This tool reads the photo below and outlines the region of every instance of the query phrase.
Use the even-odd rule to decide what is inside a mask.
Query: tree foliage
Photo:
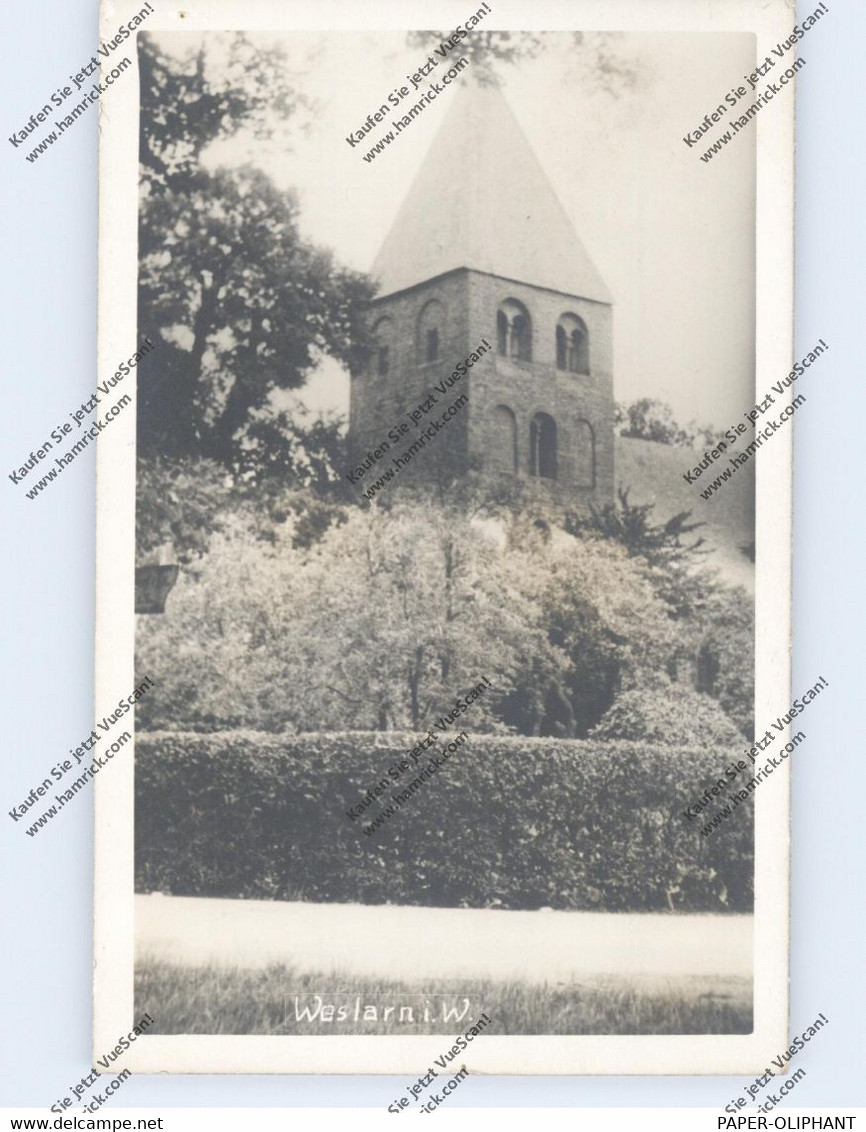
[[[592,508],[590,518],[567,517],[565,528],[581,536],[610,540],[623,546],[630,557],[641,563],[641,575],[665,606],[671,620],[677,624],[678,643],[659,672],[696,680],[699,689],[713,697],[745,736],[753,733],[754,643],[754,600],[743,588],[723,585],[716,572],[702,563],[707,551],[702,537],[692,537],[703,524],[691,521],[691,512],[679,512],[663,523],[653,522],[654,505],[631,505],[628,489],[618,489],[616,502],[599,509]]]
[[[323,499],[314,481],[304,483],[300,470],[295,470],[300,486],[292,481],[293,468],[288,469],[284,478],[276,474],[263,477],[254,490],[228,473],[222,465],[203,457],[174,457],[148,456],[137,460],[136,560],[140,563],[165,557],[184,566],[193,565],[207,553],[212,536],[221,532],[243,530],[246,537],[274,545],[285,539],[294,547],[309,547],[333,524],[344,522],[346,508],[336,499]]]
[[[591,507],[589,518],[571,515],[565,519],[565,529],[575,533],[611,540],[623,546],[630,557],[638,557],[644,564],[644,570],[654,589],[670,607],[670,616],[680,618],[694,614],[701,605],[706,593],[717,585],[710,571],[697,571],[696,567],[707,551],[702,537],[690,537],[705,524],[691,521],[691,511],[678,512],[662,523],[654,523],[652,517],[654,504],[632,504],[629,499],[629,488],[619,488],[615,502],[601,508]]]
[[[649,564],[668,566],[676,562],[694,562],[698,556],[705,553],[703,537],[688,542],[686,538],[705,524],[700,521],[690,523],[691,511],[679,512],[661,524],[652,523],[653,504],[632,504],[629,500],[630,488],[618,488],[616,501],[601,508],[591,507],[589,519],[569,515],[565,521],[565,529],[575,533],[586,531],[620,543],[631,556],[642,556]]]
[[[692,447],[699,445],[711,447],[725,434],[712,426],[699,424],[693,421],[683,427],[676,422],[672,408],[668,403],[652,398],[641,398],[628,405],[616,403],[614,419],[615,426],[620,426],[620,436],[646,440],[671,446]]]
[[[293,548],[285,537],[271,547],[243,536],[216,538],[198,578],[183,578],[166,617],[147,624],[141,635],[143,663],[173,667],[172,654],[188,640],[197,640],[195,669],[185,665],[185,686],[158,721],[163,725],[202,725],[210,719],[274,729],[309,730],[354,726],[382,730],[403,726],[421,727],[464,687],[494,667],[500,672],[499,691],[508,690],[508,674],[518,665],[522,648],[544,651],[543,633],[533,629],[534,614],[525,599],[514,592],[511,615],[502,617],[497,601],[506,582],[493,547],[458,521],[452,525],[393,511],[356,509],[307,548]]]
[[[227,507],[234,504],[231,481],[223,468],[211,461],[186,457],[173,458],[154,456],[137,460],[136,559],[142,561],[156,556],[165,548],[171,548],[173,558],[184,565],[202,556],[207,550],[211,537]]]
[[[619,97],[624,90],[634,88],[638,81],[639,69],[636,61],[620,50],[621,35],[617,33],[573,31],[569,34],[569,75],[610,96]],[[482,84],[494,82],[507,66],[542,56],[549,51],[553,43],[561,42],[561,33],[541,33],[530,31],[486,30],[482,27],[471,30],[469,35],[461,39],[455,53],[469,59],[473,76]],[[449,31],[418,31],[408,33],[408,46],[431,52],[453,33]]]
[[[698,679],[701,686],[713,696],[727,715],[748,738],[754,735],[755,616],[753,599],[744,589],[717,585],[709,589],[695,619],[701,642],[698,658]]]
[[[726,715],[716,700],[691,688],[660,679],[653,685],[623,691],[590,733],[593,739],[628,740],[704,749],[713,747],[735,751],[742,742],[742,735]]]
[[[286,442],[286,418],[273,413],[273,393],[300,388],[324,355],[348,365],[365,341],[358,312],[373,292],[366,277],[336,264],[331,253],[302,240],[298,226],[298,206],[294,194],[277,189],[262,172],[251,166],[210,171],[200,161],[208,145],[245,129],[264,135],[275,118],[292,116],[298,102],[281,71],[280,51],[257,48],[238,35],[230,42],[229,63],[215,80],[202,52],[181,61],[167,58],[148,37],[142,37],[142,95],[139,330],[162,344],[139,370],[139,450],[146,454],[207,456],[234,470],[242,462],[247,473],[255,452],[267,459]],[[272,413],[270,432],[263,427],[262,416]],[[252,427],[252,443],[244,443]]]
[[[602,542],[567,539],[559,546],[538,536],[515,554],[498,524],[477,521],[453,505],[418,507],[397,499],[389,509],[352,510],[306,545],[296,538],[297,520],[291,516],[269,546],[239,527],[217,536],[206,559],[182,577],[163,617],[141,623],[139,661],[144,669],[165,672],[165,686],[142,709],[149,726],[204,727],[211,725],[303,730],[424,728],[436,710],[485,674],[497,689],[472,720],[477,729],[570,735],[584,733],[609,705],[615,686],[637,682],[664,664],[677,644],[666,610],[622,549]]]
[[[214,142],[224,141],[245,130],[261,141],[267,140],[298,111],[304,100],[289,82],[290,74],[285,54],[279,47],[265,48],[253,44],[244,34],[208,35],[208,43],[225,50],[224,65],[210,70],[205,46],[178,59],[161,51],[152,35],[142,32],[138,38],[141,99],[140,141],[141,184],[143,196],[187,189],[200,171],[201,154]]]

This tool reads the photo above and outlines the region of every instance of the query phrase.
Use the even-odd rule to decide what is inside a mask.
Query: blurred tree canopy
[[[743,594],[710,593],[699,616],[674,618],[644,561],[605,537],[555,535],[536,529],[524,514],[492,522],[480,517],[470,498],[439,501],[396,495],[389,508],[349,509],[305,538],[297,530],[315,514],[290,514],[284,524],[272,528],[273,542],[251,536],[252,513],[243,521],[231,511],[206,556],[185,570],[163,617],[145,619],[138,631],[139,666],[162,673],[159,687],[141,708],[143,726],[191,730],[239,726],[278,731],[425,728],[459,691],[487,675],[496,691],[472,719],[472,729],[558,736],[585,736],[624,691],[665,687],[675,699],[680,656],[694,654],[710,638],[716,659],[713,687],[705,690],[740,728],[750,712],[751,663],[751,606]]]
[[[254,166],[208,169],[201,160],[209,146],[244,133],[265,141],[303,107],[281,48],[262,48],[238,33],[209,39],[224,52],[219,66],[209,66],[205,47],[179,59],[162,51],[153,37],[143,33],[139,40],[141,88],[139,255],[139,333],[160,344],[138,369],[138,484],[137,549],[140,557],[170,543],[182,564],[204,553],[210,534],[224,524],[227,508],[243,509],[258,492],[259,534],[268,538],[267,521],[282,522],[290,512],[310,514],[307,538],[333,521],[315,500],[325,486],[337,487],[346,455],[341,420],[306,417],[273,403],[276,391],[300,389],[324,356],[349,365],[366,340],[359,314],[373,292],[367,278],[338,264],[331,253],[304,240],[299,233],[297,198],[279,189]]]
[[[618,98],[624,90],[636,88],[641,78],[641,66],[634,56],[622,50],[623,33],[595,31],[547,32],[495,30],[484,29],[483,25],[463,37],[451,53],[457,58],[466,57],[472,65],[472,73],[480,83],[495,82],[504,65],[512,64],[544,55],[555,44],[561,44],[566,36],[569,47],[568,79],[588,84],[590,88]],[[407,33],[408,46],[431,52],[453,34],[453,27],[444,31],[416,31]]]

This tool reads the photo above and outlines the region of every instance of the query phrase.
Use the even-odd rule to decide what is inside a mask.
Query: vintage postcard
[[[405,1073],[391,1111],[431,1111],[470,1074],[743,1074],[760,1071],[787,1041],[789,757],[802,740],[797,718],[828,684],[790,687],[791,447],[802,375],[828,347],[792,356],[793,113],[795,84],[825,4],[797,24],[789,3],[472,2],[345,3],[123,2],[103,4],[101,134],[98,437],[97,749],[112,749],[112,773],[96,778],[95,1051],[148,1018],[121,1060],[135,1072]]]

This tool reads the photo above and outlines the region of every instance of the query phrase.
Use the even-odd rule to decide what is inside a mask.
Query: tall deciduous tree
[[[181,580],[164,617],[141,627],[139,664],[163,673],[162,685],[144,711],[147,723],[180,726],[235,725],[294,730],[360,730],[425,729],[464,691],[486,675],[495,686],[467,719],[467,730],[513,730],[533,734],[583,734],[609,706],[614,688],[640,683],[664,668],[678,641],[666,609],[623,549],[603,541],[521,536],[521,549],[509,545],[503,524],[473,520],[463,507],[395,499],[390,509],[353,510],[312,544],[302,547],[286,525],[273,548],[239,530],[236,537],[217,537],[207,557]]]
[[[275,390],[300,388],[324,354],[348,364],[354,350],[365,345],[357,313],[373,292],[366,277],[337,265],[331,254],[301,239],[295,195],[277,189],[262,172],[250,166],[210,171],[200,161],[207,146],[246,129],[262,136],[295,113],[298,101],[287,83],[285,61],[278,50],[262,50],[238,35],[229,44],[228,59],[215,80],[202,52],[178,62],[162,53],[150,38],[141,37],[142,96],[139,329],[162,344],[139,370],[139,447],[142,452],[174,456],[203,454],[233,469],[240,459],[245,431],[268,408]],[[243,457],[248,472],[251,452],[263,451],[262,435]]]
[[[555,43],[561,44],[563,34],[568,36],[569,52],[569,77],[614,97],[636,86],[640,77],[640,67],[634,56],[622,51],[622,33],[594,31],[574,31],[570,33],[543,33],[528,31],[487,30],[481,25],[460,38],[452,52],[455,58],[467,57],[477,80],[483,83],[496,81],[496,77],[506,66],[543,55]],[[451,36],[453,28],[443,31],[418,31],[407,34],[409,46],[432,52]]]

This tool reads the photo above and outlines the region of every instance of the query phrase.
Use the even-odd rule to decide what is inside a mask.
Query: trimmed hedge
[[[674,749],[627,742],[474,735],[370,837],[363,830],[391,799],[378,799],[354,822],[346,814],[418,739],[411,734],[362,732],[278,736],[247,732],[200,733],[139,733],[136,742],[136,890],[160,890],[179,895],[449,906],[607,910],[668,910],[670,896],[679,910],[750,910],[753,896],[752,804],[743,804],[706,839],[699,830],[716,811],[715,804],[690,823],[680,811],[720,777],[736,751]],[[393,789],[405,789],[414,774],[408,772]]]

